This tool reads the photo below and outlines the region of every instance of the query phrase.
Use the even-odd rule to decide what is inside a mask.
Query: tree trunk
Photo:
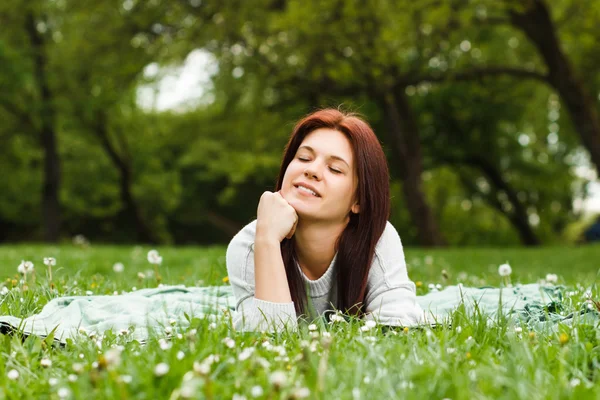
[[[39,130],[41,142],[44,153],[44,161],[42,199],[42,214],[44,237],[47,242],[55,242],[59,240],[61,220],[61,210],[59,198],[61,179],[61,169],[57,146],[57,137],[55,129],[55,110],[47,73],[48,63],[46,52],[46,43],[44,35],[38,31],[36,18],[31,10],[27,15],[26,22],[26,31],[32,44],[34,59],[34,74],[40,97],[39,120],[40,126]]]
[[[541,244],[539,239],[529,223],[529,218],[525,207],[519,200],[516,192],[504,178],[499,170],[490,162],[486,159],[480,156],[473,156],[466,159],[467,164],[479,169],[487,178],[490,183],[494,186],[497,192],[504,192],[513,208],[514,212],[508,213],[504,210],[501,203],[496,197],[488,198],[494,207],[507,216],[513,226],[519,234],[522,243],[527,246],[537,246]]]
[[[397,161],[401,178],[403,182],[403,192],[410,215],[417,229],[419,243],[424,246],[445,246],[446,243],[440,231],[431,209],[427,203],[423,190],[421,176],[423,171],[422,156],[417,123],[409,103],[403,93],[396,95],[389,93],[384,98],[384,110],[388,127],[388,133]]]
[[[562,50],[547,6],[543,0],[532,0],[527,3],[527,9],[522,13],[510,11],[510,18],[513,25],[524,32],[537,48],[545,62],[548,69],[548,81],[558,92],[570,113],[571,118],[584,146],[589,152],[600,178],[600,121],[593,98],[588,94],[582,82],[578,79],[565,54]]]
[[[119,173],[120,183],[120,196],[123,207],[120,213],[124,220],[128,220],[132,222],[135,228],[138,241],[155,244],[161,242],[146,222],[140,209],[134,198],[132,191],[133,182],[132,177],[132,170],[130,165],[117,151],[110,140],[108,132],[108,125],[107,118],[104,112],[98,110],[94,124],[94,131],[102,146],[117,169]]]

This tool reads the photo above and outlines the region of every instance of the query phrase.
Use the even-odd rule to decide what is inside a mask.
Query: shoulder
[[[407,275],[406,266],[402,242],[398,233],[394,226],[388,221],[384,230],[376,246],[368,278],[369,287],[374,287],[383,284],[388,287],[394,286],[402,282],[407,279]]]
[[[403,249],[402,243],[399,234],[394,226],[387,220],[386,226],[382,234],[379,239],[375,249],[375,256],[382,257],[386,257],[390,255],[396,254]]]
[[[255,239],[256,227],[256,219],[248,224],[243,228],[232,238],[227,247],[226,257],[227,261],[239,260],[242,258],[246,258],[253,248]]]

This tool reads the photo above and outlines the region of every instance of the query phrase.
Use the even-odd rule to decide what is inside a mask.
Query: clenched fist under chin
[[[298,220],[298,216],[294,208],[281,196],[280,192],[272,192],[266,191],[261,196],[257,211],[257,223],[256,234],[257,238],[269,240],[276,240],[280,242],[285,238],[289,239],[294,235]]]

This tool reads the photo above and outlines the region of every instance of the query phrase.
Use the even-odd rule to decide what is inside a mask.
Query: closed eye
[[[332,168],[330,168],[331,171],[336,174],[340,174],[343,172]]]

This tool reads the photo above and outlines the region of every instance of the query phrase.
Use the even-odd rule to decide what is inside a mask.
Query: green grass
[[[204,320],[194,320],[190,329],[173,328],[182,335],[174,335],[170,347],[161,350],[161,335],[155,334],[145,346],[109,332],[100,342],[83,337],[62,348],[36,337],[22,341],[19,337],[0,336],[0,398],[124,398],[157,399],[182,398],[190,392],[193,398],[231,398],[235,395],[263,398],[297,398],[308,393],[310,398],[337,399],[405,398],[422,399],[517,399],[600,398],[600,333],[598,328],[585,325],[559,326],[559,333],[517,332],[512,322],[502,319],[490,326],[481,316],[466,315],[459,309],[453,316],[452,327],[387,331],[380,327],[364,332],[359,321],[329,325],[320,323],[314,332],[302,324],[298,333],[263,334],[232,332],[225,320],[214,327]],[[152,269],[146,259],[147,247],[90,246],[0,246],[0,286],[20,286],[17,266],[23,259],[35,262],[36,282],[29,282],[29,290],[0,295],[0,315],[28,316],[37,313],[49,299],[62,295],[109,294],[158,285],[154,277],[140,279],[137,274]],[[584,299],[583,292],[594,284],[600,264],[600,246],[575,247],[531,249],[457,249],[441,250],[405,249],[410,278],[419,283],[418,294],[425,294],[429,283],[499,286],[498,265],[508,261],[513,268],[512,283],[530,283],[542,279],[549,273],[558,274],[560,283],[573,291],[568,304],[577,310]],[[164,284],[209,285],[223,284],[226,272],[223,247],[205,248],[166,248],[158,248],[164,259],[160,272]],[[56,291],[49,290],[43,257],[55,257],[58,263],[53,272]],[[155,366],[166,362],[169,372],[159,377],[155,375]],[[271,383],[280,370],[285,380],[280,387]],[[117,261],[125,265],[123,273],[115,273],[112,268]],[[51,367],[43,367],[40,362],[44,357],[52,361]],[[206,358],[211,355],[219,356],[208,368]],[[18,379],[7,378],[10,370],[18,370]],[[110,364],[111,356],[119,353],[120,362]],[[228,337],[234,342],[231,348],[222,340]],[[599,292],[595,286],[591,293],[596,300]],[[194,373],[194,362],[204,367]],[[444,269],[449,279],[442,276]]]

